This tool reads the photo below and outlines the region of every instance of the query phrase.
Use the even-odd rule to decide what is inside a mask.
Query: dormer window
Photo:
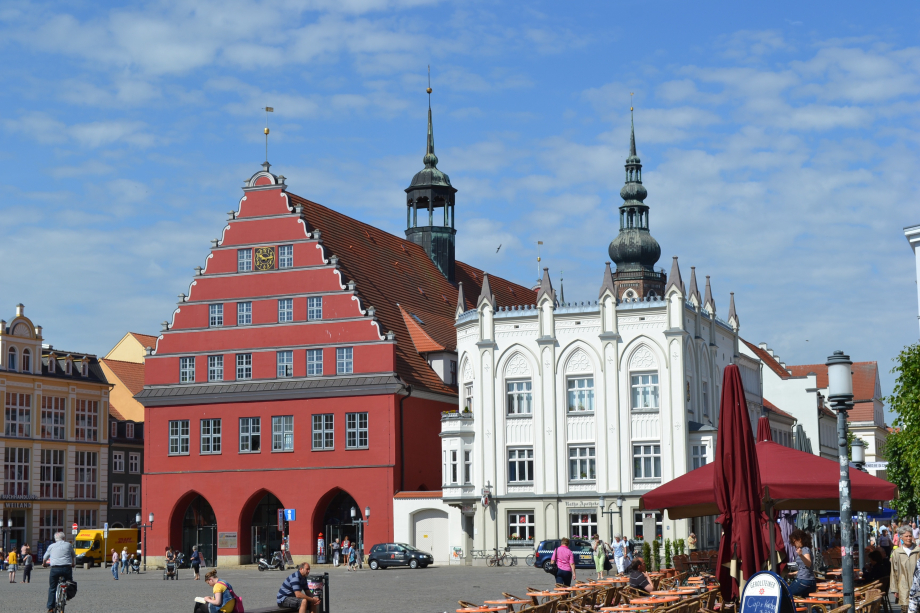
[[[84,358],[81,363],[81,375],[84,377],[88,377],[88,370],[89,362],[87,358]]]
[[[69,356],[65,361],[65,372],[68,376],[72,374],[72,360]]]
[[[53,353],[49,355],[49,371],[52,375],[56,373],[57,363],[56,357]]]
[[[10,347],[8,352],[7,369],[11,371],[17,371],[17,352],[15,347]]]

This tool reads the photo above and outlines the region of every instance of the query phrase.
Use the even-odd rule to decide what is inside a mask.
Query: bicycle
[[[530,554],[526,556],[525,561],[526,565],[531,567],[535,566],[536,560],[536,554],[534,553],[530,553]]]
[[[54,613],[64,613],[68,599],[67,595],[68,587],[72,584],[65,577],[59,577],[59,582],[55,592],[55,601],[53,609]]]
[[[487,565],[491,567],[498,566],[504,566],[506,562],[508,566],[517,566],[517,557],[508,554],[509,548],[505,548],[500,554],[487,557]]]

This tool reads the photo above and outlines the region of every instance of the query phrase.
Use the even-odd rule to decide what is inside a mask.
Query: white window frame
[[[323,376],[323,349],[307,349],[307,376]]]
[[[594,445],[573,445],[569,447],[569,482],[588,481],[596,481],[596,450]]]
[[[334,450],[334,414],[312,414],[312,450],[317,451]]]
[[[23,348],[21,356],[21,371],[24,373],[31,373],[32,371],[31,351],[27,348]]]
[[[459,463],[460,453],[458,449],[451,449],[449,452],[449,459],[448,482],[451,485],[459,485],[460,481],[460,461]]]
[[[340,347],[336,349],[336,374],[353,374],[353,347]]]
[[[224,381],[223,355],[208,355],[208,382],[217,381]]]
[[[708,461],[707,451],[708,445],[704,444],[695,444],[691,446],[691,471],[706,465]]]
[[[464,402],[463,411],[472,413],[474,406],[474,399],[473,382],[468,382],[464,384]]]
[[[354,413],[346,413],[346,449],[369,449],[369,417],[367,412],[356,412]]]
[[[195,383],[195,356],[187,357],[180,357],[180,383]]]
[[[652,481],[661,479],[661,447],[660,442],[633,442],[633,479],[639,481]]]
[[[588,540],[595,534],[598,534],[598,528],[597,511],[592,512],[588,509],[579,510],[569,510],[569,516],[570,536],[574,538],[580,538]]]
[[[284,298],[282,299],[278,299],[278,323],[293,322],[293,298]]]
[[[222,302],[217,304],[209,304],[209,327],[223,327],[224,318],[223,320],[224,311]]]
[[[239,419],[239,453],[261,453],[261,417],[244,417]]]
[[[312,321],[321,320],[323,317],[323,312],[322,295],[317,297],[308,297],[307,300],[308,304],[307,311],[307,320]]]
[[[127,493],[126,506],[129,508],[140,508],[140,485],[133,485],[129,484],[127,489]]]
[[[128,462],[128,469],[130,474],[140,474],[140,453],[129,453]]]
[[[202,455],[219,455],[222,451],[222,425],[220,418],[200,419],[200,449],[199,453]]]
[[[7,446],[4,450],[4,483],[3,490],[4,496],[29,496],[31,492],[31,448]]]
[[[294,419],[293,415],[285,415],[283,416],[272,416],[272,452],[290,452],[294,451]]]
[[[8,350],[7,370],[15,372],[18,371],[17,364],[17,358],[18,354],[15,347],[11,346]]]
[[[632,411],[658,411],[660,407],[660,379],[657,372],[634,372],[630,374],[630,403]],[[636,406],[643,404],[646,396],[655,404],[646,406]],[[643,380],[648,376],[648,381]]]
[[[32,394],[12,392],[5,392],[5,408],[4,415],[5,419],[4,428],[4,435],[9,437],[26,438],[31,438],[31,433]]]
[[[472,452],[471,450],[463,450],[463,474],[464,476],[463,483],[467,485],[472,483],[472,471],[473,467]]]
[[[237,326],[252,325],[252,301],[245,301],[243,302],[237,302]]]
[[[525,483],[533,483],[534,479],[534,460],[533,447],[518,447],[516,448],[509,448],[506,455],[508,464],[508,482],[516,484]],[[523,467],[525,474],[525,478],[521,478],[521,468]]]
[[[278,248],[278,269],[287,268],[293,268],[293,245],[280,245]]]
[[[66,440],[66,420],[67,398],[43,395],[42,399],[41,422],[41,438],[51,440]]]
[[[252,353],[243,353],[241,354],[236,354],[236,380],[249,380],[253,378],[252,365]]]
[[[98,453],[86,451],[76,451],[75,456],[74,499],[96,499],[97,495],[98,477]]]
[[[533,402],[532,379],[524,380],[512,380],[506,381],[506,414],[510,417],[522,415],[529,416],[533,414]]]
[[[252,248],[237,249],[238,259],[238,272],[251,272],[253,269],[253,253]]]
[[[276,351],[276,374],[278,378],[289,378],[293,377],[293,351],[291,350]]]
[[[75,439],[79,441],[85,441],[94,442],[98,440],[98,401],[80,399],[76,399],[75,403]]]
[[[168,455],[172,456],[185,455],[189,455],[190,451],[189,447],[190,443],[190,439],[189,420],[170,420],[168,426]]]
[[[531,510],[523,511],[507,511],[508,541],[511,543],[529,544],[535,542],[535,512]],[[513,537],[517,534],[517,538]]]
[[[112,453],[112,472],[123,473],[125,472],[124,451],[116,451]]]
[[[63,449],[42,448],[41,453],[40,476],[40,498],[46,498],[63,499],[65,496],[65,460],[67,451]]]
[[[120,508],[124,507],[124,484],[112,484],[112,506]]]
[[[567,387],[566,391],[567,407],[567,411],[571,413],[594,413],[595,409],[594,376],[573,376],[567,378]]]

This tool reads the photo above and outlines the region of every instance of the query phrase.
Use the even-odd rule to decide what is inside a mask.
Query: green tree
[[[653,565],[652,568],[653,572],[657,572],[660,570],[661,554],[660,550],[661,546],[660,540],[655,539],[652,544],[652,561]]]
[[[672,544],[670,539],[666,539],[664,546],[664,558],[665,568],[672,568]]]
[[[651,558],[651,546],[648,541],[644,541],[642,545],[642,557],[645,563],[647,568],[651,568],[652,561]]]
[[[898,497],[892,504],[902,518],[916,515],[920,509],[920,490],[916,484],[920,484],[920,343],[905,347],[895,360],[896,365],[891,372],[897,376],[892,395],[886,399],[895,417],[893,425],[895,430],[890,433],[883,451],[888,461],[887,473],[888,479],[898,487]]]

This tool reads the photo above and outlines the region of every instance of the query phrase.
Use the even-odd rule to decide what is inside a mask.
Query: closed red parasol
[[[723,599],[733,599],[739,597],[741,586],[731,579],[746,580],[759,571],[769,556],[769,541],[765,532],[767,518],[762,509],[763,492],[761,484],[759,465],[739,368],[732,364],[725,367],[712,484],[720,516],[715,520],[722,525],[723,536],[720,542],[717,571]],[[733,577],[731,566],[733,558],[739,562],[742,575]]]
[[[773,441],[769,418],[762,416],[758,419],[756,440],[757,442],[766,441]]]

